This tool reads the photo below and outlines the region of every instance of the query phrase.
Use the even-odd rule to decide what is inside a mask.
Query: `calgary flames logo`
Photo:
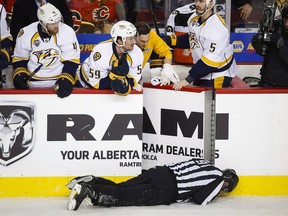
[[[108,19],[110,15],[109,10],[110,9],[106,6],[103,6],[99,8],[95,8],[92,13],[93,19],[96,22],[100,21],[104,21]]]

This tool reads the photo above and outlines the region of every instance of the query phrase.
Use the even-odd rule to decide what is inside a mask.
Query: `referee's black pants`
[[[100,194],[100,198],[98,203],[93,203],[97,205],[108,206],[146,206],[153,205],[170,204],[176,201],[177,193],[177,188],[175,176],[169,168],[165,166],[157,166],[157,167],[149,169],[138,176],[127,181],[117,184],[109,180],[104,179],[100,178],[98,181],[93,184],[93,189]],[[109,202],[109,197],[113,201]],[[101,196],[104,197],[102,200]]]

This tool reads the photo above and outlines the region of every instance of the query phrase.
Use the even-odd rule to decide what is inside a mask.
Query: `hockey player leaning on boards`
[[[67,25],[61,22],[61,13],[56,7],[49,3],[48,3],[38,8],[37,15],[40,22],[35,22],[20,30],[17,39],[12,62],[14,71],[12,76],[14,86],[18,89],[41,88],[53,88],[56,94],[61,98],[69,96],[72,92],[75,81],[75,77],[76,71],[80,63],[80,50],[76,35],[73,29]]]
[[[83,63],[80,71],[77,72],[79,80],[78,86],[89,88],[102,89],[112,89],[115,94],[122,96],[128,95],[131,91],[132,88],[139,92],[142,92],[142,87],[139,83],[142,73],[143,54],[139,47],[136,44],[135,36],[136,34],[136,29],[134,25],[127,21],[119,21],[113,25],[111,31],[111,35],[112,39],[97,44],[93,49],[90,55]]]
[[[189,33],[181,35],[177,37],[174,35],[170,35],[170,37],[166,37],[167,44],[174,48],[190,48],[192,53],[194,64],[189,72],[189,75],[183,80],[173,86],[174,90],[180,90],[183,86],[187,86],[191,83],[196,86],[202,86],[218,88],[224,87],[228,87],[233,77],[236,75],[237,71],[236,63],[234,59],[233,48],[230,42],[230,33],[223,19],[218,15],[213,13],[213,8],[215,4],[215,0],[195,0],[196,13],[189,18],[188,25]]]
[[[149,169],[143,173],[125,182],[119,183],[115,183],[109,180],[100,177],[96,177],[91,175],[74,178],[66,185],[71,191],[68,203],[67,210],[77,210],[84,199],[95,206],[103,206],[107,207],[116,206],[147,206],[169,204],[177,202],[182,203],[189,202],[193,202],[200,205],[205,205],[211,201],[221,193],[228,193],[234,190],[238,183],[239,179],[234,169],[228,169],[222,170],[212,165],[207,161],[203,159],[191,159],[186,161],[161,166],[157,166]]]

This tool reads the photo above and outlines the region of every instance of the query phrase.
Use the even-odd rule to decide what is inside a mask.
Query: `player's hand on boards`
[[[12,78],[13,80],[13,84],[16,89],[29,89],[30,83],[28,77],[29,79],[29,73],[27,69],[23,67],[19,67],[21,68],[16,68],[13,72]]]
[[[181,90],[182,87],[189,85],[189,84],[185,79],[175,84],[174,85],[172,88],[177,91],[180,90]]]
[[[170,83],[170,80],[167,76],[163,75],[161,77],[160,75],[161,83],[160,81],[160,86],[167,85],[171,84]]]
[[[62,73],[57,80],[53,88],[53,89],[58,96],[58,97],[62,98],[66,97],[70,95],[73,89],[74,83],[75,85],[75,80],[70,74],[66,73]]]
[[[143,89],[142,85],[141,85],[138,83],[132,88],[138,92],[141,92]]]

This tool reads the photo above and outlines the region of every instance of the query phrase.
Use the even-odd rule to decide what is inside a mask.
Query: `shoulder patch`
[[[25,30],[21,29],[18,34],[17,37],[21,37],[24,33],[24,31]]]
[[[96,52],[93,56],[93,60],[96,61],[100,59],[101,58],[101,54],[98,52]]]

